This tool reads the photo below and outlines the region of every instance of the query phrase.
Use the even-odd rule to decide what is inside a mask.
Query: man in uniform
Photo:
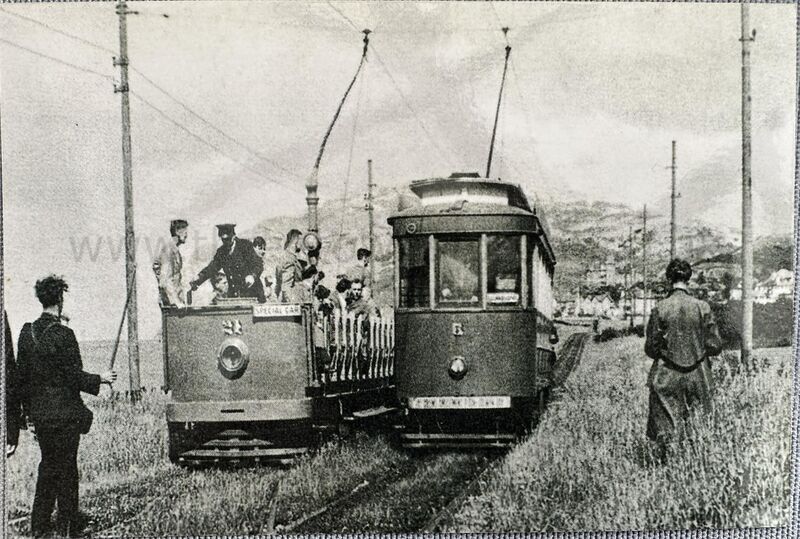
[[[185,295],[182,280],[182,256],[178,247],[185,243],[188,235],[188,222],[182,219],[177,219],[170,222],[170,239],[165,242],[153,262],[153,269],[158,281],[161,305],[182,307],[186,306]]]
[[[257,255],[251,242],[236,236],[234,224],[219,224],[217,228],[222,245],[217,250],[211,262],[199,272],[197,276],[191,283],[192,290],[196,289],[200,284],[213,277],[222,269],[227,277],[229,288],[228,297],[255,297],[262,303],[265,301],[263,289],[259,277],[263,269],[263,264]]]
[[[99,375],[84,372],[78,343],[72,330],[62,323],[63,295],[69,288],[61,277],[49,276],[37,281],[35,288],[36,295],[43,307],[42,315],[36,320],[23,326],[18,343],[18,368],[23,405],[34,427],[41,452],[41,456],[31,517],[31,533],[36,537],[51,532],[50,518],[57,501],[58,507],[58,531],[60,536],[77,536],[85,524],[78,512],[78,476],[77,457],[80,435],[88,433],[92,422],[92,413],[81,400],[80,392],[98,395],[101,384],[112,384],[118,375],[112,370]]]
[[[689,263],[681,259],[673,259],[667,267],[666,276],[671,285],[671,291],[668,297],[660,301],[651,313],[646,332],[645,353],[654,360],[649,376],[650,398],[647,436],[657,444],[658,457],[663,463],[667,442],[680,430],[692,411],[699,408],[707,412],[711,410],[711,371],[708,358],[721,353],[721,340],[709,304],[693,297],[689,294],[687,286],[693,271]]]

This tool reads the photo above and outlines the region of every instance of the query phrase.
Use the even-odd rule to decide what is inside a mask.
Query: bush
[[[634,335],[640,337],[644,337],[644,333],[645,333],[643,325],[637,325],[632,328],[628,327],[621,329],[609,328],[605,328],[598,334],[594,336],[594,342],[606,342],[618,338]]]

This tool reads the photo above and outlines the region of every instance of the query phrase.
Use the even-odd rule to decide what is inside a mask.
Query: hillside
[[[540,201],[551,229],[552,243],[557,257],[556,282],[556,297],[569,293],[580,284],[587,267],[611,260],[621,272],[625,269],[629,252],[626,241],[631,230],[634,237],[634,269],[637,279],[641,278],[642,210],[625,205],[598,201],[552,200]],[[362,192],[350,193],[346,201],[322,202],[319,209],[321,234],[324,242],[322,268],[327,275],[325,285],[332,287],[336,273],[347,272],[355,263],[355,252],[358,247],[369,245],[368,225]],[[391,282],[392,246],[391,230],[386,221],[397,205],[399,193],[396,189],[380,188],[376,190],[375,202],[376,248],[373,258],[376,265],[376,288],[379,300],[386,304],[391,302]],[[736,254],[739,240],[728,232],[697,221],[678,228],[678,254],[694,262],[721,254]],[[756,240],[755,270],[757,280],[782,267],[792,268],[792,237],[787,235],[763,237]],[[661,276],[669,258],[669,216],[649,214],[647,227],[648,279],[653,281]],[[244,237],[264,236],[268,244],[268,255],[276,255],[281,250],[285,233],[292,227],[305,229],[305,215],[292,218],[273,218],[264,220],[251,230],[243,232]]]

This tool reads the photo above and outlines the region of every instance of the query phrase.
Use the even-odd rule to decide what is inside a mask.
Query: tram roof
[[[437,177],[413,181],[410,186],[413,193],[423,200],[437,193],[456,188],[469,191],[471,189],[502,192],[508,197],[505,205],[523,210],[529,213],[536,213],[521,187],[517,184],[504,182],[497,178],[482,178],[476,173],[455,173],[448,177]]]
[[[477,216],[533,216],[543,231],[542,238],[549,259],[555,265],[555,260],[549,240],[550,229],[540,208],[532,206],[524,192],[519,185],[492,178],[482,178],[476,173],[457,173],[446,178],[438,177],[414,181],[410,185],[411,191],[420,199],[421,203],[410,206],[390,216],[389,221],[390,225],[395,219],[448,215]]]

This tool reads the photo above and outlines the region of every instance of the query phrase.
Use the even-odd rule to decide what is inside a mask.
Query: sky
[[[677,139],[678,222],[700,220],[735,231],[741,220],[741,58],[739,5],[646,3],[189,2],[131,2],[128,20],[135,218],[139,270],[137,275],[140,333],[147,338],[160,328],[155,281],[150,269],[151,253],[167,235],[170,218],[183,217],[191,223],[186,259],[204,258],[216,244],[214,223],[235,222],[242,231],[268,217],[303,213],[305,184],[323,136],[363,51],[361,29],[372,29],[367,62],[330,137],[319,173],[321,202],[365,190],[367,158],[373,160],[376,184],[402,189],[412,180],[465,171],[484,171],[503,66],[505,25],[512,50],[501,112],[492,175],[521,184],[531,196],[545,200],[578,198],[652,207],[654,213],[668,214],[671,142]],[[118,20],[112,3],[2,5],[0,11],[0,125],[2,129],[3,261],[6,305],[14,331],[41,310],[33,294],[34,281],[49,273],[63,274],[71,286],[66,306],[79,339],[113,339],[125,301],[124,226],[121,156],[119,75],[111,60],[119,48]],[[751,25],[758,31],[752,49],[754,219],[756,234],[792,233],[794,187],[796,14],[794,5],[751,5]]]

